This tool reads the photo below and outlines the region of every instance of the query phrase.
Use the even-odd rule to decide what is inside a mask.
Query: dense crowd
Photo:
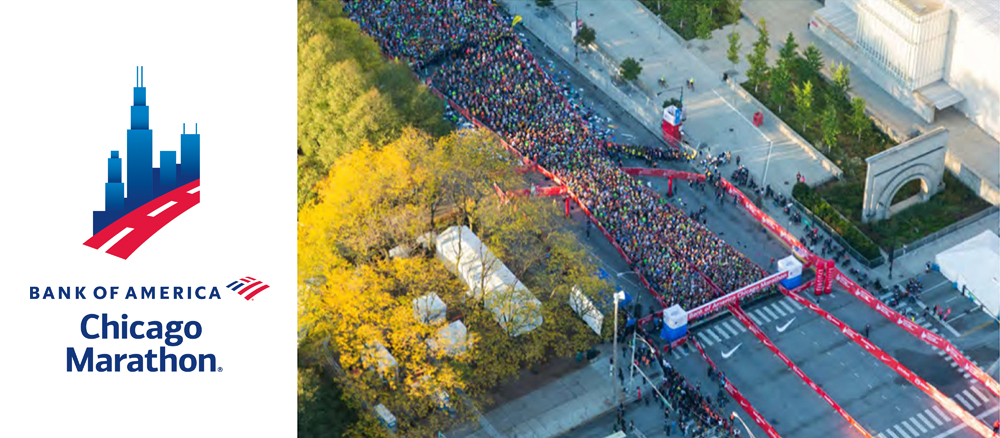
[[[382,47],[387,54],[409,58],[416,64],[438,59],[441,63],[431,80],[434,86],[504,138],[512,147],[563,179],[612,236],[655,290],[668,304],[678,303],[688,310],[702,304],[723,292],[729,292],[763,277],[764,273],[748,259],[680,210],[660,201],[659,195],[620,170],[616,157],[639,150],[649,161],[685,158],[654,148],[636,149],[607,142],[591,134],[586,122],[545,74],[511,29],[508,21],[485,1],[439,2],[410,1],[356,0],[347,3],[347,11]]]

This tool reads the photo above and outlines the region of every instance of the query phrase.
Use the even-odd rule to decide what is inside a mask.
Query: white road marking
[[[755,314],[761,319],[765,322],[769,322],[772,320],[766,316],[760,309],[757,309],[752,312]]]
[[[152,212],[147,215],[150,217],[154,217],[168,208],[172,206],[177,204],[177,202],[173,201],[169,201],[169,202],[158,208]]]
[[[953,400],[957,400],[959,402],[968,410],[972,410],[973,408],[961,395],[960,393],[956,393],[952,398]]]
[[[887,429],[884,433],[888,434],[890,438],[898,438],[891,430]]]
[[[698,333],[697,336],[702,342],[708,346],[710,346],[714,344],[709,338],[703,334],[705,333]]]
[[[753,313],[747,312],[747,314],[753,321],[753,322],[759,326],[763,324],[761,320],[755,315]]]
[[[912,422],[915,427],[920,430],[920,434],[927,433],[927,429],[923,427],[923,425],[918,422],[915,417],[911,417],[908,422]],[[904,425],[906,424],[905,420],[904,422],[903,421]]]
[[[923,414],[924,413],[917,413],[917,418],[919,418],[923,423],[927,425],[928,430],[932,430],[937,427],[928,420]]]
[[[200,186],[198,187],[196,187],[188,191],[187,193],[190,194],[198,193],[200,190]]]
[[[99,252],[106,252],[134,229],[126,227],[116,235],[99,248],[98,249]]]
[[[708,331],[715,337],[716,335],[717,337],[716,332],[718,332],[718,337],[720,337],[723,339],[729,339],[730,337],[728,333],[727,333],[719,327],[715,326],[716,327],[709,327],[707,331]]]
[[[944,438],[953,434],[958,431],[968,427],[965,423],[962,423],[932,438]],[[1000,405],[998,405],[987,411],[982,413],[975,418],[982,419],[993,414],[1000,410]],[[936,405],[933,409],[937,410]]]
[[[805,308],[804,306],[800,304],[796,301],[790,298],[787,298],[784,300],[791,304],[792,308],[793,307],[797,310],[801,310]]]
[[[982,403],[974,397],[967,391],[969,390],[963,390],[962,393],[964,397],[971,401],[977,407],[983,406],[982,405]]]
[[[929,409],[927,409],[923,412],[927,414],[927,416],[937,424],[937,426],[942,426],[945,422],[941,420]]]
[[[769,307],[765,307],[761,309],[763,311],[768,315],[774,320],[777,320],[779,317],[772,312]]]
[[[970,386],[970,390],[974,393],[984,402],[988,402],[991,400],[981,392],[974,386]]]
[[[775,303],[778,305],[785,308],[789,314],[795,312],[795,309],[794,309],[790,306],[783,300]]]
[[[671,351],[671,355],[676,359],[680,359],[682,357],[678,354],[677,349],[675,349]]]
[[[780,333],[784,332],[788,327],[788,326],[797,318],[793,317],[787,323],[782,326],[776,326],[777,331]]]
[[[723,359],[727,359],[734,354],[737,349],[743,344],[741,343],[740,343],[731,350],[727,352],[722,352],[722,355]]]
[[[893,426],[893,428],[904,438],[910,438],[910,436],[900,428],[900,427],[898,424]]]
[[[721,342],[722,340],[711,330],[711,326],[708,331],[707,329],[705,332],[712,336],[712,338],[717,342]]]
[[[784,317],[788,315],[780,308],[780,307],[775,304],[772,305],[768,307],[773,308],[774,311],[778,313],[780,317]]]
[[[724,321],[718,325],[727,330],[732,336],[736,336],[740,333],[734,329],[729,326],[728,321]]]
[[[932,408],[944,421],[951,421],[951,417],[943,411],[936,405],[933,405]]]

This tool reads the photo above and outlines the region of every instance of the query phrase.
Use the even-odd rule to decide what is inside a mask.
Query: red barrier
[[[814,295],[818,296],[823,294],[828,270],[824,262],[820,262],[815,265],[816,275],[816,280],[814,283]]]
[[[812,389],[816,392],[829,404],[853,427],[863,436],[868,438],[872,436],[843,409],[821,388],[817,385],[800,369],[772,343],[769,339],[753,321],[737,306],[730,306],[728,310],[738,319],[769,349]]]
[[[758,208],[739,190],[735,186],[725,179],[721,178],[720,183],[729,195],[735,195],[739,204],[750,214],[752,218],[774,234],[791,249],[792,253],[801,260],[807,266],[814,264],[816,257],[800,242],[792,235],[769,216]]]
[[[841,272],[835,268],[835,280],[851,294],[888,319],[918,339],[946,352],[960,368],[967,372],[979,381],[996,395],[1000,396],[1000,385],[987,374],[970,361],[949,342],[944,338],[907,319],[883,303]]]
[[[674,178],[686,180],[692,180],[702,182],[705,180],[705,176],[702,174],[680,171],[669,169],[623,167],[619,169],[629,175],[636,176],[648,176],[668,178]]]
[[[725,389],[750,417],[769,437],[776,438],[781,438],[776,431],[742,395],[729,379],[724,377]],[[696,347],[705,361],[714,369],[718,369],[713,362],[707,355],[696,340],[692,338],[691,341]]]
[[[834,260],[827,260],[825,264],[826,266],[826,275],[825,294],[832,294],[832,289],[834,273],[837,271],[836,264]],[[822,259],[816,258],[821,261]]]
[[[862,347],[866,351],[878,359],[912,384],[927,394],[951,413],[960,419],[971,428],[985,437],[992,436],[992,431],[985,425],[929,383],[925,381],[864,337],[859,335],[856,331],[810,301],[796,294],[791,293],[781,286],[781,291],[790,298],[813,311],[831,323],[846,336]]]
[[[567,194],[567,190],[565,186],[552,186],[548,187],[544,187],[536,188],[535,192],[533,196],[537,197],[558,196]],[[531,189],[518,189],[520,190],[507,191],[505,194],[506,197],[528,197],[532,196]]]
[[[783,271],[771,275],[760,280],[693,309],[687,312],[688,321],[713,313],[738,302],[771,286],[788,277],[788,271]]]

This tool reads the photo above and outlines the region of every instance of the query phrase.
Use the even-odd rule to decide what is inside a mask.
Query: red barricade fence
[[[829,404],[853,427],[863,436],[868,438],[872,436],[843,409],[821,388],[817,385],[800,369],[772,343],[769,339],[762,331],[738,306],[733,305],[729,307],[730,312],[741,322],[769,349],[812,389],[816,392]]]
[[[724,388],[750,417],[769,437],[776,438],[781,438],[777,432],[749,402],[738,390],[728,378],[724,378]],[[718,369],[713,362],[707,355],[698,342],[693,337],[691,341],[696,347],[705,361],[714,369]]]
[[[996,395],[1000,396],[1000,385],[991,376],[984,372],[969,360],[946,339],[928,330],[904,317],[886,305],[841,272],[835,268],[834,273],[835,280],[851,294],[883,316],[915,337],[947,353],[959,367],[975,378]]]
[[[812,302],[796,294],[790,292],[782,287],[778,287],[785,295],[811,310],[824,319],[836,326],[838,330],[865,350],[936,401],[944,408],[960,419],[971,428],[986,437],[991,436],[992,432],[989,428],[932,385],[921,378],[850,327]]]

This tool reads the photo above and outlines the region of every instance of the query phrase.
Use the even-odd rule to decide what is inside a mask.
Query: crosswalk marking
[[[887,429],[884,433],[889,435],[888,436],[891,438],[898,438],[892,431]]]
[[[953,400],[957,400],[959,402],[968,410],[972,410],[973,406],[962,397],[960,393],[956,393],[952,398]]]
[[[761,310],[763,311],[773,319],[773,320],[777,320],[779,317],[772,312],[769,307],[763,307]]]
[[[969,390],[963,390],[962,393],[965,397],[966,398],[972,402],[977,407],[983,406],[982,405],[982,403],[974,397],[967,391]]]
[[[898,424],[893,426],[893,428],[904,438],[910,438],[910,436],[900,428],[900,427]]]
[[[937,413],[944,421],[949,421],[951,420],[949,416],[936,405],[933,405],[932,408],[936,414]]]
[[[733,336],[737,336],[739,333],[728,324],[728,321],[724,321],[719,325],[721,326],[729,332]]]
[[[760,309],[755,309],[752,314],[753,315],[757,315],[757,317],[765,322],[769,322],[772,320],[766,316]],[[760,323],[757,324],[760,325]]]
[[[697,334],[697,336],[702,342],[708,346],[710,346],[714,344],[703,332],[701,332]]]
[[[981,392],[974,386],[970,386],[970,388],[974,394],[975,393],[983,402],[988,402],[991,400]]]
[[[879,433],[875,436],[878,438],[886,438],[885,434]]]
[[[789,305],[796,310],[800,310],[804,309],[804,306],[803,306],[796,301],[790,298],[786,298],[780,302],[785,303],[786,307],[787,306]]]
[[[716,342],[721,342],[722,340],[719,336],[718,337],[710,327],[709,330],[704,331],[709,334]]]
[[[786,300],[781,300],[776,302],[776,305],[781,307],[785,309],[789,314],[794,313],[796,309],[795,309],[791,306],[790,306]]]
[[[927,414],[927,417],[934,421],[938,427],[944,424],[943,420],[938,419],[931,410],[927,409],[923,412]]]
[[[927,433],[927,429],[923,427],[924,426],[913,417],[911,417],[910,419],[909,417],[909,422],[912,422],[914,426],[918,429],[919,429],[921,434],[926,433]],[[904,425],[906,424],[906,421],[903,421]]]
[[[770,318],[766,315],[765,315],[763,311],[759,309],[756,309],[752,312],[765,322],[771,322],[771,318]]]
[[[741,333],[745,332],[747,330],[744,325],[743,325],[739,322],[735,320],[730,320],[731,325],[733,326]]]
[[[923,414],[924,413],[917,413],[917,418],[918,418],[927,425],[927,426],[929,430],[933,430],[936,426],[929,421]]]
[[[780,307],[775,304],[776,305],[772,305],[768,308],[773,308],[774,311],[778,313],[780,317],[784,317],[788,315],[780,308]]]
[[[915,437],[920,435],[921,434],[914,429],[914,428],[909,425],[909,423],[904,420],[899,424],[902,424],[906,429],[908,431]]]

